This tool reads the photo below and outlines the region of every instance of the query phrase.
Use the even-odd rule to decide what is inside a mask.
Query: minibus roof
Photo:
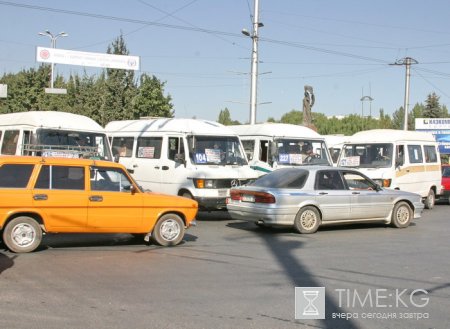
[[[394,142],[409,141],[432,142],[436,142],[435,138],[431,133],[419,131],[410,131],[391,129],[374,129],[372,130],[360,131],[351,136],[347,137],[346,143],[378,143],[376,142],[385,143]]]
[[[238,125],[228,126],[232,129],[240,136],[266,136],[271,137],[294,138],[308,138],[325,139],[315,131],[307,127],[299,125],[279,123],[260,123],[262,124],[246,125]]]
[[[155,132],[163,132],[182,133],[196,135],[227,136],[238,136],[235,132],[229,128],[217,122],[205,120],[197,119],[173,118],[149,118],[151,119],[130,120],[112,121],[106,125],[105,129],[109,134],[122,133],[132,133]]]
[[[104,129],[100,125],[90,118],[85,116],[72,113],[53,111],[29,111],[25,112],[20,112],[4,114],[0,114],[0,127],[7,126],[28,127],[45,128],[65,130],[71,130],[91,132],[104,132]]]

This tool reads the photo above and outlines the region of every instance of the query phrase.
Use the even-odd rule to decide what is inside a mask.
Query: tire
[[[37,221],[30,217],[26,216],[20,216],[10,221],[6,226],[3,232],[3,241],[7,248],[11,251],[17,253],[25,253],[33,251],[39,246],[42,240],[42,230],[40,226]]]
[[[424,202],[426,210],[427,209],[432,209],[434,207],[436,198],[435,199],[435,194],[433,189],[430,189],[430,190]]]
[[[191,193],[187,191],[183,191],[180,195],[182,197],[184,197],[192,200],[194,199]]]
[[[409,226],[413,217],[413,211],[411,207],[407,202],[401,201],[396,204],[393,209],[391,221],[392,226],[396,227],[397,228],[404,228]]]
[[[318,210],[314,207],[310,206],[302,207],[296,216],[294,222],[294,226],[297,231],[302,234],[310,234],[315,233],[318,229],[320,225],[321,221],[321,217]]]
[[[174,214],[164,214],[158,221],[153,231],[152,236],[153,241],[157,244],[161,246],[174,246],[179,244],[183,238],[185,229],[184,223],[182,219],[178,215]]]

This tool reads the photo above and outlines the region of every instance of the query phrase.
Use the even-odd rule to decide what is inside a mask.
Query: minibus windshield
[[[393,150],[393,145],[390,143],[369,143],[365,144],[345,144],[342,151],[339,161],[339,165],[342,166],[364,168],[388,168],[392,166]]]
[[[331,165],[326,146],[324,141],[317,140],[297,139],[278,138],[271,145],[271,150],[270,150],[272,162],[277,162],[278,165],[294,166],[311,165]]]
[[[97,158],[105,160],[112,160],[111,152],[109,148],[109,144],[105,133],[72,131],[52,129],[38,129],[35,136],[32,137],[30,144],[25,146],[26,150],[38,152],[45,156],[62,156],[67,153],[68,158],[71,153],[74,157],[93,158]]]
[[[190,159],[194,164],[201,165],[209,165],[213,164],[218,165],[246,165],[247,161],[244,154],[239,140],[237,136],[189,136],[188,138]]]

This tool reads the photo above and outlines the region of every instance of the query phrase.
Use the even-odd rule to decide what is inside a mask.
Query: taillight
[[[247,203],[275,203],[276,201],[275,197],[272,194],[264,192],[245,191],[241,190],[231,190],[230,193],[230,199],[235,201],[239,201]]]
[[[275,198],[272,194],[261,192],[257,192],[259,193],[255,194],[255,203],[275,203]]]

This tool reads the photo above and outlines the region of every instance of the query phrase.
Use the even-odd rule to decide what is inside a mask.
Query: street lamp
[[[251,34],[247,29],[243,29],[241,32],[252,39],[252,54],[251,75],[250,108],[250,124],[256,124],[257,94],[257,87],[258,65],[258,28],[265,26],[260,22],[258,22],[259,18],[259,0],[255,0],[254,3],[253,33]]]
[[[60,37],[66,37],[69,35],[65,32],[61,32],[55,35],[53,34],[48,30],[44,31],[46,32],[39,32],[38,34],[42,36],[46,36],[50,38],[51,40],[51,47],[54,48],[56,47],[56,40]],[[52,61],[51,66],[51,73],[50,88],[53,89],[54,71],[54,64]]]

